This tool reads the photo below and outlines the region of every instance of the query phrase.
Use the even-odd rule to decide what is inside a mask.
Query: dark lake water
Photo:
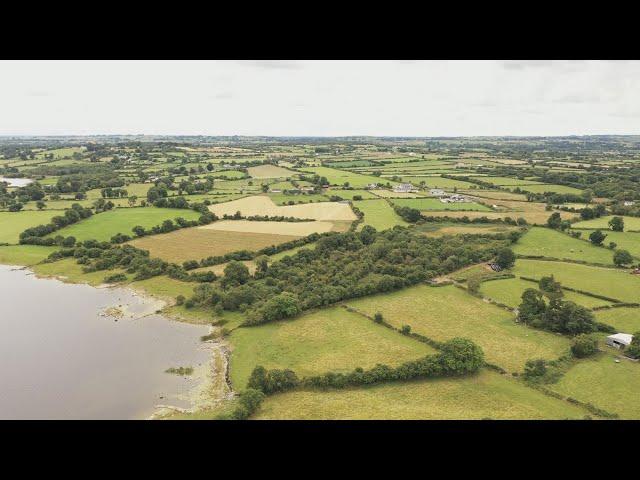
[[[39,279],[28,271],[0,265],[0,419],[147,419],[159,404],[189,408],[191,404],[189,392],[198,384],[198,379],[165,373],[166,368],[182,366],[207,366],[211,352],[200,342],[200,336],[208,333],[208,328],[172,321],[155,314],[139,318],[131,318],[151,309],[148,301],[126,289],[99,289],[84,285],[65,284],[57,280]],[[131,314],[117,320],[101,313],[108,307],[124,305]]]

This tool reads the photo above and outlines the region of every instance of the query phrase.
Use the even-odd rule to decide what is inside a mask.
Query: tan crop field
[[[259,165],[261,166],[249,167],[248,172],[251,177],[259,179],[266,178],[273,178],[290,177],[296,174],[296,172],[278,166],[272,165]]]
[[[222,220],[198,228],[200,229],[233,232],[250,232],[264,234],[290,235],[303,237],[315,233],[322,233],[332,231],[335,225],[331,222],[316,221],[302,222],[287,222],[265,221],[231,220]]]
[[[348,220],[352,221],[356,219],[355,215],[348,204],[336,202],[323,202],[282,206],[277,206],[267,195],[258,195],[209,206],[209,210],[221,218],[225,214],[232,215],[239,211],[244,216],[260,215],[279,216],[313,219],[322,221],[343,220]]]
[[[138,248],[149,250],[151,256],[158,257],[171,262],[182,262],[186,260],[196,260],[210,256],[216,256],[240,250],[258,250],[268,246],[275,245],[299,238],[299,236],[246,232],[219,231],[199,228],[187,228],[164,234],[145,237],[133,240],[131,244]]]

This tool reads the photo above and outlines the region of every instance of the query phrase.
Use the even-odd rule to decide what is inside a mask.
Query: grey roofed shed
[[[623,333],[617,333],[607,337],[606,342],[607,345],[617,348],[624,348],[629,345],[630,345],[634,335]]]

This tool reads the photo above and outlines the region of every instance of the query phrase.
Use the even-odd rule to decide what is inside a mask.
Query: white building
[[[624,201],[624,206],[632,206],[636,203],[633,201]]]
[[[607,337],[606,344],[615,348],[622,349],[630,345],[634,335],[622,333],[617,333]]]
[[[447,195],[445,191],[441,189],[430,189],[429,193],[430,193],[431,196],[442,197]]]
[[[408,183],[402,183],[393,187],[393,191],[396,193],[408,193],[416,190],[414,186],[412,184]]]

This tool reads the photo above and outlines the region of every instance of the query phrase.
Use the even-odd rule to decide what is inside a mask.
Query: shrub
[[[580,334],[573,339],[571,347],[571,351],[574,357],[579,358],[584,358],[593,355],[597,350],[597,340],[593,337],[589,335],[585,334]]]
[[[384,319],[382,313],[378,312],[377,311],[374,315],[374,321],[377,323],[382,323]]]

